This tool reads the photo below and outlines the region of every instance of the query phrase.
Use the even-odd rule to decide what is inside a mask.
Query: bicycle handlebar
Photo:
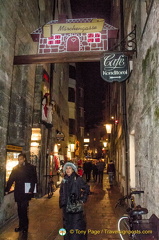
[[[137,194],[144,193],[144,191],[132,191],[130,194],[130,195]]]
[[[133,194],[135,195],[136,194],[144,193],[144,191],[138,190],[134,191],[133,191],[128,195],[126,195],[122,198],[126,199],[130,199]]]
[[[115,206],[115,208],[119,205],[121,205],[122,201],[124,201],[126,199],[131,199],[131,197],[133,194],[137,194],[144,193],[144,191],[140,190],[142,191],[138,190],[140,191],[137,190],[136,191],[132,191],[129,195],[126,195],[119,199]]]

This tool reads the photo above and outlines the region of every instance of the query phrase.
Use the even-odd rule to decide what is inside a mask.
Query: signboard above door
[[[116,39],[117,37],[118,29],[106,23],[105,23],[104,19],[86,18],[80,19],[66,19],[61,22],[58,20],[53,20],[31,33],[32,40],[36,42],[39,42],[39,46],[38,53],[41,54],[66,53],[69,52],[81,52],[108,51],[108,39],[112,38]]]
[[[129,66],[128,56],[127,56],[122,53],[106,53],[108,54],[104,54],[100,61],[100,68],[101,76],[105,81],[110,82],[114,82],[116,81],[121,82],[127,79],[128,78],[130,73]]]
[[[38,42],[38,50],[37,54],[29,55],[20,55],[14,57],[14,65],[31,64],[51,63],[64,62],[90,62],[99,61],[102,55],[110,48],[108,44],[112,39],[118,39],[118,29],[111,25],[106,23],[104,19],[92,18],[88,18],[70,19],[60,18],[57,20],[53,20],[42,26],[34,31],[30,34],[34,42]]]

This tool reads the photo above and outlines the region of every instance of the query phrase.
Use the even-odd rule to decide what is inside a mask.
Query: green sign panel
[[[116,81],[121,82],[125,80],[129,77],[130,74],[128,57],[126,56],[122,53],[108,53],[103,56],[100,61],[100,68],[101,76],[104,80],[108,82],[112,82]]]

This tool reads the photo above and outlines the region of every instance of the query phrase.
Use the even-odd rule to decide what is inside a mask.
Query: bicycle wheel
[[[120,236],[121,240],[127,240],[131,239],[130,236],[131,230],[130,232],[129,218],[128,216],[125,216],[121,217],[118,221],[118,232]]]
[[[48,198],[51,198],[53,195],[53,191],[52,184],[49,184],[48,182]]]

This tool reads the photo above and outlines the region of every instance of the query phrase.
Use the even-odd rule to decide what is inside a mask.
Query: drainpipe
[[[125,142],[125,165],[126,183],[126,192],[128,195],[129,191],[129,172],[128,155],[128,134],[127,119],[127,115],[126,98],[126,81],[123,81],[121,87],[122,85],[122,95],[123,113],[123,126]],[[123,0],[120,0],[120,36],[121,40],[124,39],[124,17],[123,4]],[[124,46],[121,46],[121,51],[125,50],[124,49]]]

